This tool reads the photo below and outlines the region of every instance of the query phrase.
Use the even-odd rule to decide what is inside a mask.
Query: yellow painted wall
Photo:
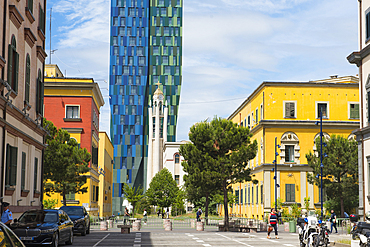
[[[99,191],[100,189],[99,198],[99,216],[101,217],[112,216],[112,194],[113,172],[113,168],[112,164],[113,158],[113,146],[106,132],[99,132],[99,159],[98,163],[99,169],[98,167],[99,173]]]
[[[306,179],[305,184],[301,184],[301,172],[309,172],[305,155],[313,150],[315,137],[320,131],[319,127],[313,123],[317,120],[317,102],[328,102],[329,119],[323,119],[323,133],[341,135],[348,138],[352,131],[359,127],[359,119],[350,119],[349,114],[349,103],[359,103],[358,86],[358,79],[354,77],[343,77],[308,83],[299,84],[289,83],[264,83],[228,118],[243,127],[248,126],[248,115],[256,119],[256,109],[258,109],[258,121],[252,122],[250,128],[253,135],[252,140],[258,140],[258,156],[248,163],[248,167],[252,169],[252,173],[259,182],[258,187],[263,183],[265,196],[266,189],[270,191],[270,199],[271,205],[264,205],[259,197],[258,204],[254,198],[254,204],[245,203],[245,190],[252,182],[232,184],[233,191],[243,188],[243,204],[239,203],[229,208],[229,214],[237,216],[262,219],[263,213],[269,211],[275,200],[275,184],[273,168],[273,162],[275,158],[275,136],[279,145],[284,132],[292,132],[298,137],[299,153],[298,162],[293,163],[285,163],[285,159],[280,161],[281,152],[278,148],[277,164],[283,163],[287,164],[284,170],[280,170],[280,192],[279,196],[285,203],[286,197],[285,184],[295,184],[295,202],[303,204],[301,196],[302,189],[308,197],[309,185],[312,189],[311,209],[318,208],[319,196],[318,186],[310,186]],[[285,118],[284,109],[285,101],[296,101],[296,118]],[[265,188],[264,174],[268,170],[270,173],[270,186]],[[223,205],[219,209],[219,213],[223,215]],[[325,121],[336,122],[336,125],[325,123]],[[264,121],[260,124],[261,118],[265,120],[270,120],[270,122]],[[283,122],[288,120],[293,126]],[[261,116],[261,104],[263,111]],[[261,154],[263,161],[261,165]],[[261,197],[259,190],[258,196]]]

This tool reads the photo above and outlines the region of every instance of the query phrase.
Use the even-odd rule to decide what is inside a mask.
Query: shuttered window
[[[285,102],[285,117],[288,118],[295,118],[295,103],[293,102]]]
[[[366,42],[370,37],[370,13],[366,13]]]
[[[66,196],[66,200],[75,200],[75,193],[73,192],[69,192],[69,193],[64,196]]]
[[[241,189],[240,198],[240,203],[243,204],[243,189]]]
[[[37,185],[38,173],[38,158],[35,158],[34,169],[34,184],[33,188],[34,186],[34,191],[38,190],[37,189]]]
[[[27,0],[27,6],[30,12],[33,13],[33,0]]]
[[[17,154],[18,148],[16,147],[10,146],[12,145],[7,144],[6,165],[6,170],[5,185],[8,186],[14,186],[16,185],[17,169]]]
[[[44,11],[41,7],[41,4],[39,7],[39,28],[45,35],[45,15]]]
[[[93,164],[97,165],[98,163],[98,148],[92,147],[92,164]]]
[[[261,196],[261,205],[263,202],[263,185],[260,186],[261,194],[260,193]]]
[[[295,184],[287,184],[285,185],[286,189],[286,202],[295,202]]]
[[[40,69],[38,73],[37,84],[36,101],[36,111],[37,113],[42,115],[43,111],[44,92],[44,83],[43,83],[41,70]]]
[[[254,188],[252,185],[251,190],[251,203],[254,204]]]
[[[16,41],[15,36],[12,36],[12,40],[8,47],[8,78],[7,76],[8,83],[15,92],[17,92],[18,88],[18,83],[19,63],[19,55],[16,50]]]
[[[258,204],[259,197],[258,194],[258,184],[256,187],[256,204]]]
[[[350,104],[350,118],[353,119],[359,119],[359,104]]]
[[[25,182],[26,166],[26,153],[24,152],[22,152],[22,160],[21,175],[21,190],[24,190],[25,188]]]
[[[28,104],[29,103],[29,99],[30,85],[30,58],[29,54],[27,54],[26,61],[26,67],[25,84],[25,100]]]

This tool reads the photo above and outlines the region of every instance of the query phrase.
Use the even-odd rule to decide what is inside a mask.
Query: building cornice
[[[73,90],[92,90],[93,92],[93,98],[96,99],[96,102],[98,106],[98,109],[104,105],[105,103],[98,84],[93,81],[93,79],[89,78],[56,78],[46,77],[44,80],[45,89],[54,90],[64,90],[68,89]],[[71,82],[67,81],[63,82],[63,80],[91,80],[91,82]],[[71,95],[47,95],[50,96],[73,96]],[[54,81],[49,81],[52,80]]]
[[[316,124],[317,120],[261,120],[258,125],[254,127],[251,131],[251,133],[255,133],[264,127],[285,128],[289,127],[292,128],[302,128],[306,129],[309,128],[313,129],[314,128],[319,130],[320,126]],[[328,129],[348,129],[352,130],[357,128],[361,125],[359,121],[325,121],[327,120],[323,121],[323,128]]]
[[[258,86],[256,90],[252,92],[252,93],[233,113],[226,119],[230,120],[234,118],[247,104],[251,102],[254,97],[265,87],[271,86],[276,87],[276,86],[291,87],[297,86],[302,87],[351,87],[358,88],[359,86],[358,80],[360,80],[356,77],[350,76],[345,76],[347,77],[342,77],[338,78],[323,80],[303,82],[264,82]],[[355,82],[347,83],[343,83],[340,81],[357,81]]]
[[[18,29],[20,28],[24,19],[19,11],[16,7],[15,5],[9,5],[9,13],[10,19],[16,27]]]
[[[83,129],[84,128],[61,128],[63,129],[70,133],[82,133]]]
[[[362,62],[363,59],[367,57],[370,53],[370,45],[368,45],[360,51],[357,51],[353,52],[348,56],[347,57],[347,61],[348,59],[349,63],[356,64],[358,67],[361,66]]]
[[[282,171],[293,171],[291,172],[298,171],[311,172],[314,170],[307,165],[309,164],[278,164],[277,167],[278,167],[277,170],[281,172]],[[256,167],[252,168],[251,169],[252,174],[254,174],[258,173],[262,171],[272,171],[272,167],[273,168],[276,166],[273,164],[265,163],[267,164],[262,164]]]

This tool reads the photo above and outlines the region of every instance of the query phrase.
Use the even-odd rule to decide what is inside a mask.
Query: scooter
[[[360,247],[370,247],[370,223],[364,222],[357,222],[358,220],[358,216],[356,215],[351,214],[350,217],[350,221],[355,224],[354,225],[351,231],[352,239],[356,239],[359,238],[360,240]]]

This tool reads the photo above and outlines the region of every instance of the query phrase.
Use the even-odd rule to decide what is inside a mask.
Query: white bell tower
[[[150,101],[148,110],[149,122],[148,154],[147,175],[146,189],[148,189],[151,181],[155,174],[159,172],[163,167],[163,148],[164,144],[167,140],[167,129],[168,111],[167,102],[164,104],[164,97],[163,93],[159,87],[161,83],[157,82],[157,88],[153,96],[153,103]]]

